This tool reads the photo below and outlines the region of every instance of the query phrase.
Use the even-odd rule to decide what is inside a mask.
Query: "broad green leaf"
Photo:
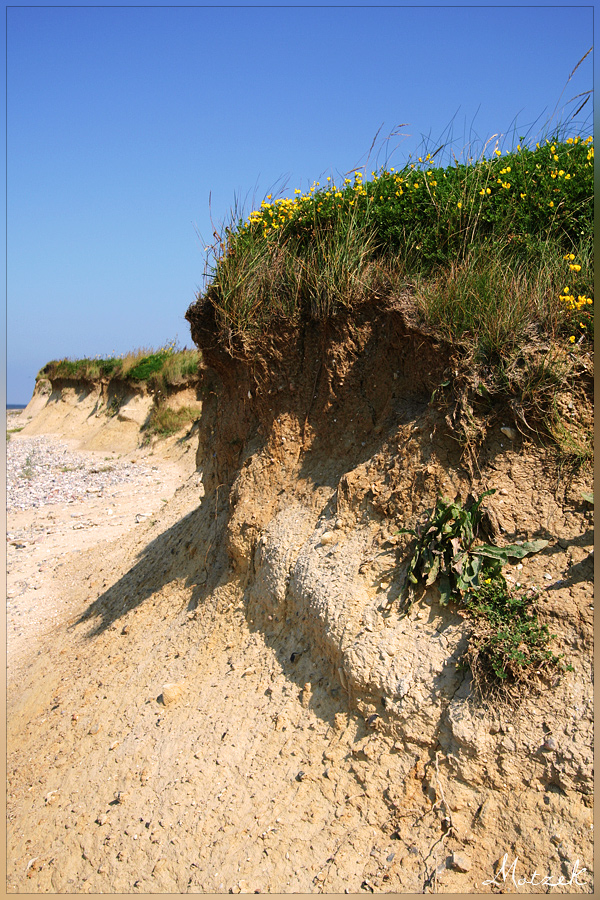
[[[477,555],[484,556],[489,558],[498,559],[505,561],[510,557],[520,559],[537,552],[547,546],[549,542],[545,540],[538,540],[531,542],[525,542],[521,545],[508,545],[501,548],[489,545],[483,545],[473,548],[471,552]]]
[[[449,579],[447,575],[442,575],[440,579],[438,587],[440,592],[440,602],[443,606],[447,605],[451,598],[451,587]]]
[[[431,566],[426,582],[426,586],[429,586],[434,583],[438,575],[439,570],[440,566],[440,557],[436,556]]]

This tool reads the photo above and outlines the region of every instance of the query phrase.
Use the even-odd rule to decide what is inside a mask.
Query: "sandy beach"
[[[130,452],[78,450],[79,439],[45,434],[25,437],[14,431],[7,443],[7,662],[9,683],[37,652],[39,639],[69,619],[75,611],[60,583],[60,574],[66,562],[82,551],[120,541],[133,530],[152,521],[153,517],[171,498],[190,471],[189,452],[181,454],[178,461],[165,459],[164,455],[149,448]],[[7,411],[7,430],[18,428],[21,417],[20,411]]]

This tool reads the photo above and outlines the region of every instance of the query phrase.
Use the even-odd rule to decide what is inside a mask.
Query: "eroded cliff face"
[[[92,381],[73,378],[38,378],[31,400],[19,418],[24,424],[23,435],[48,433],[66,435],[78,441],[81,449],[131,451],[139,446],[145,437],[142,431],[159,399],[144,383],[134,384],[108,378]],[[179,386],[173,386],[164,400],[174,410],[186,405],[195,408],[200,416],[202,405],[202,376],[186,378]]]
[[[576,864],[588,870],[570,889],[592,891],[592,517],[580,494],[591,489],[591,473],[562,475],[549,452],[517,435],[513,442],[499,429],[514,424],[500,409],[471,468],[462,462],[461,445],[431,393],[453,374],[451,350],[421,333],[399,309],[364,308],[357,317],[274,335],[261,355],[231,357],[216,344],[208,316],[188,314],[204,359],[202,415],[195,429],[177,440],[197,441],[196,470],[151,520],[137,526],[130,539],[76,555],[56,569],[55,584],[79,613],[66,629],[57,629],[9,702],[10,882],[17,890],[185,892],[491,892],[491,881],[505,853],[520,879],[538,872],[569,882]],[[434,587],[404,616],[398,595],[408,542],[397,530],[413,526],[440,494],[464,498],[491,488],[486,524],[497,545],[541,536],[550,542],[543,552],[505,570],[515,584],[540,587],[537,607],[572,671],[525,694],[517,707],[479,700],[462,661],[471,627],[455,605],[442,607]],[[181,685],[181,699],[165,706],[160,693],[169,682]],[[540,890],[527,882],[514,890]]]
[[[339,690],[349,708],[360,712],[374,732],[390,737],[404,752],[406,775],[417,750],[440,760],[440,779],[447,794],[484,785],[500,792],[514,835],[520,834],[526,806],[533,817],[545,791],[553,790],[576,819],[590,805],[592,788],[592,529],[581,491],[591,489],[590,472],[563,480],[550,452],[525,440],[519,433],[510,441],[500,427],[515,424],[502,410],[479,450],[475,472],[463,466],[457,438],[431,400],[432,390],[452,374],[450,350],[408,324],[401,311],[369,309],[358,316],[321,327],[308,322],[296,332],[272,338],[267,365],[252,357],[234,359],[214,345],[205,311],[191,308],[188,317],[213,379],[209,404],[205,406],[197,464],[220,517],[222,539],[240,586],[249,619],[265,630],[294,627],[303,651]],[[539,587],[538,612],[555,636],[553,647],[574,669],[558,679],[539,683],[516,709],[477,699],[463,658],[471,628],[455,606],[441,607],[435,587],[405,616],[397,602],[405,541],[394,533],[412,525],[441,495],[466,497],[492,488],[497,491],[487,503],[487,523],[498,545],[542,536],[550,542],[546,551],[507,569],[512,582]],[[544,852],[552,850],[551,833],[538,835]]]

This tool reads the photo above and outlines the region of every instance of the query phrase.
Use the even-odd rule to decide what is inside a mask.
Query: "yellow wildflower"
[[[569,341],[572,343],[576,342],[575,341],[575,336],[573,335],[569,337]]]
[[[581,271],[581,265],[577,264],[569,264],[569,267],[571,271],[573,271],[577,272]]]

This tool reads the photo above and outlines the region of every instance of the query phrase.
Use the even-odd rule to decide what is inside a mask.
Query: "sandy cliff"
[[[274,337],[266,359],[234,359],[214,345],[204,309],[189,312],[193,337],[204,353],[202,418],[192,430],[171,440],[173,448],[193,441],[197,464],[155,519],[128,537],[72,555],[53,576],[78,612],[54,631],[9,699],[9,889],[15,891],[81,891],[485,892],[505,852],[521,878],[539,872],[571,883],[569,890],[592,890],[592,519],[581,492],[591,490],[591,472],[564,475],[549,449],[499,429],[514,424],[501,409],[469,471],[455,435],[430,396],[451,362],[450,350],[412,329],[400,311],[364,311],[357,317]],[[497,543],[545,537],[547,550],[506,569],[514,582],[541,589],[537,607],[572,670],[528,693],[516,708],[476,699],[468,670],[461,666],[471,627],[454,606],[442,607],[433,587],[406,617],[399,614],[397,568],[407,547],[396,530],[413,525],[439,494],[466,496],[492,488],[487,520]],[[138,445],[145,398],[125,398],[132,418],[96,419],[101,396],[65,385],[33,400],[24,434],[64,429],[87,447],[104,447],[117,439],[125,451]],[[572,881],[576,861],[588,871]]]

